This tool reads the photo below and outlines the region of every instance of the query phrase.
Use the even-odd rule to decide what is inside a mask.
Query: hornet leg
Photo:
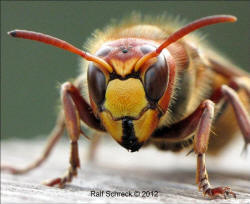
[[[85,100],[81,97],[79,90],[72,84],[67,82],[62,85],[61,90],[61,101],[62,101],[65,118],[65,122],[66,126],[71,142],[70,160],[69,161],[70,165],[66,173],[63,177],[56,178],[49,181],[44,184],[50,186],[59,185],[59,187],[64,187],[65,184],[72,181],[72,177],[77,176],[77,170],[80,166],[79,154],[78,149],[78,140],[81,133],[84,134],[80,128],[80,118],[89,126],[95,128],[99,130],[103,130],[98,120],[94,116],[89,106]]]
[[[64,131],[65,125],[64,120],[64,116],[63,112],[60,112],[58,115],[57,121],[55,126],[50,135],[48,139],[48,141],[43,153],[42,152],[41,156],[29,165],[23,168],[18,168],[11,165],[1,165],[1,171],[8,171],[13,174],[23,174],[28,172],[40,166],[49,156],[53,148],[59,140],[61,137]]]

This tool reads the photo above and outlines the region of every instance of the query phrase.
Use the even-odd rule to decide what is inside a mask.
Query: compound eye
[[[161,53],[157,58],[157,62],[149,67],[145,74],[144,79],[144,84],[146,92],[147,97],[156,102],[162,97],[166,89],[166,88],[168,81],[168,69],[167,64],[163,55]]]
[[[89,93],[94,102],[98,105],[101,105],[103,102],[105,97],[106,87],[106,80],[104,75],[100,69],[98,69],[94,63],[90,63],[88,69],[87,77]]]

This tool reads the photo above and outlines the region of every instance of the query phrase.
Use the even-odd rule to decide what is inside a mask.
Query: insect
[[[42,156],[36,161],[26,168],[20,169],[10,166],[1,166],[1,169],[16,174],[24,173],[39,166],[48,156],[51,150],[61,136],[66,126],[71,142],[70,160],[69,168],[65,176],[59,177],[48,181],[45,185],[62,187],[76,176],[80,165],[78,153],[78,139],[81,134],[87,136],[81,129],[81,122],[98,132],[107,132],[122,146],[131,152],[137,151],[143,146],[151,144],[162,150],[178,151],[186,147],[190,147],[197,157],[196,181],[200,190],[210,198],[231,196],[236,197],[235,193],[228,187],[212,187],[209,182],[205,161],[206,152],[217,153],[236,132],[239,128],[245,140],[245,149],[250,142],[250,121],[249,117],[250,103],[250,75],[222,58],[215,52],[200,43],[198,37],[187,35],[202,27],[214,24],[228,22],[236,22],[236,17],[228,15],[215,15],[199,19],[177,29],[163,22],[148,22],[135,18],[130,23],[107,27],[105,31],[98,31],[93,39],[89,41],[89,52],[85,52],[62,40],[40,33],[23,30],[15,30],[8,33],[12,37],[28,39],[38,41],[52,45],[79,55],[87,61],[81,75],[73,82],[67,82],[61,85],[61,94],[62,110],[59,114],[55,128],[52,132],[47,146]],[[88,93],[88,97],[84,97],[84,93]],[[212,136],[214,131],[216,137]]]

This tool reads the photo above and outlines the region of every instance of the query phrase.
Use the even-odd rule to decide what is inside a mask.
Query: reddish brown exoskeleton
[[[197,165],[196,180],[200,190],[211,198],[217,197],[236,196],[229,187],[220,187],[214,188],[209,184],[205,162],[205,152],[217,153],[226,143],[225,138],[231,138],[236,132],[239,127],[244,138],[246,146],[250,141],[250,121],[249,117],[250,103],[250,83],[249,74],[220,58],[217,53],[213,52],[204,45],[200,45],[199,39],[186,35],[202,27],[217,23],[237,21],[235,17],[227,15],[218,15],[202,18],[182,27],[178,30],[165,22],[147,22],[134,17],[131,22],[107,28],[102,32],[97,32],[95,36],[90,42],[89,50],[91,54],[78,49],[66,42],[44,34],[22,30],[15,30],[8,33],[14,37],[34,40],[49,44],[69,51],[79,55],[90,62],[84,66],[82,75],[78,77],[74,84],[69,82],[64,83],[61,88],[61,98],[63,111],[59,114],[56,126],[52,133],[44,154],[36,162],[24,169],[19,169],[9,166],[2,166],[2,169],[8,170],[13,173],[24,173],[40,165],[48,156],[52,148],[61,136],[66,124],[71,142],[70,165],[65,176],[54,179],[45,184],[51,186],[58,185],[62,187],[66,183],[71,181],[73,176],[77,176],[77,170],[80,166],[78,154],[78,141],[80,134],[84,134],[80,126],[80,121],[99,132],[107,132],[121,145],[132,152],[137,151],[144,145],[152,143],[162,150],[178,151],[192,144],[192,150],[197,154]],[[212,125],[217,137],[213,137],[211,130]],[[84,98],[82,93],[89,93],[89,98]]]

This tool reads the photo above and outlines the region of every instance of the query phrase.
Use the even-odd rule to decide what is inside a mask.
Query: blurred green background
[[[110,2],[106,1],[76,1],[72,2],[60,1],[10,1],[1,1],[1,134],[2,138],[8,138],[13,137],[22,138],[27,137],[32,138],[42,135],[46,135],[52,129],[56,115],[56,107],[58,103],[59,91],[58,84],[64,82],[68,79],[77,76],[79,69],[79,58],[75,55],[59,49],[46,45],[30,41],[10,38],[5,32],[18,28],[37,31],[53,35],[70,42],[80,48],[86,40],[96,28],[101,28],[108,24],[111,19],[119,19],[124,16],[128,15],[133,11],[138,11],[144,14],[158,15],[167,12],[174,16],[178,15],[183,19],[190,21],[204,16],[216,14],[231,14],[238,17],[238,22],[234,24],[222,24],[209,27],[202,29],[202,33],[206,34],[207,38],[217,48],[225,55],[238,65],[249,70],[250,42],[250,15],[249,11],[250,5],[250,1],[166,1],[152,1],[148,2],[144,1],[114,1]]]

